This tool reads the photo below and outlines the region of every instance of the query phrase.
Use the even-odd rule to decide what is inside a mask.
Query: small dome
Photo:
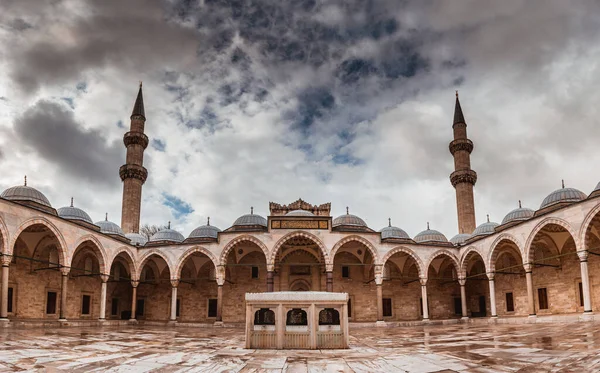
[[[600,191],[600,181],[596,186],[592,192],[592,193]]]
[[[473,231],[472,235],[473,237],[478,236],[487,235],[491,234],[495,232],[495,227],[499,225],[498,223],[488,221],[486,222],[481,224]]]
[[[132,245],[136,245],[143,246],[147,243],[148,240],[146,236],[138,233],[128,233],[124,235],[130,240]]]
[[[428,226],[427,230],[421,232],[414,237],[414,241],[419,243],[432,242],[448,242],[447,238],[440,232],[436,230],[429,229],[429,223]]]
[[[106,217],[104,221],[99,221],[94,224],[101,228],[100,229],[101,233],[103,233],[111,235],[117,235],[125,237],[125,235],[121,228],[116,224],[107,220],[107,218]]]
[[[71,205],[66,207],[62,207],[57,210],[58,216],[65,219],[70,220],[78,220],[83,221],[90,224],[93,224],[93,222],[89,215],[83,210],[73,206],[73,198],[71,198]]]
[[[357,216],[349,213],[348,206],[346,209],[346,214],[339,216],[332,221],[332,227],[343,226],[351,226],[364,227],[368,227],[364,220]]]
[[[587,198],[586,194],[576,189],[572,188],[564,188],[556,190],[547,196],[543,201],[540,207],[542,209],[559,203],[566,202],[577,202]]]
[[[459,245],[464,244],[465,241],[471,237],[471,235],[462,233],[464,234],[458,234],[451,238],[450,241],[451,243],[455,245]]]
[[[389,220],[389,224],[388,226],[383,228],[379,231],[381,234],[381,239],[393,238],[400,239],[410,239],[409,235],[403,230],[400,228],[391,225],[391,219]]]
[[[189,238],[206,238],[217,239],[218,237],[218,232],[222,232],[219,228],[210,225],[210,219],[209,217],[207,224],[202,226],[198,227],[192,231],[188,237]]]
[[[508,213],[503,219],[501,224],[504,224],[515,221],[521,221],[526,220],[534,216],[534,212],[535,213],[532,209],[519,207],[519,208],[513,210]]]
[[[286,216],[314,216],[314,214],[312,212],[304,210],[294,210],[287,213]]]
[[[176,242],[178,243],[184,241],[185,237],[180,233],[176,231],[169,228],[158,231],[158,232],[151,236],[148,242],[152,242],[165,241]]]
[[[254,226],[259,225],[265,227],[267,227],[267,220],[263,217],[259,215],[253,213],[253,208],[251,208],[251,212],[252,213],[241,216],[234,222],[233,226]]]
[[[34,188],[28,187],[25,178],[25,185],[16,186],[9,188],[2,192],[0,196],[2,198],[13,201],[29,201],[37,203],[48,207],[52,207],[48,199],[41,192]]]

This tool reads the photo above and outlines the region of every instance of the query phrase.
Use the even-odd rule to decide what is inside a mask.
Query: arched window
[[[260,308],[262,309],[256,311],[255,314],[254,321],[254,325],[275,325],[275,312],[267,308]]]
[[[295,308],[287,312],[286,325],[295,326],[307,326],[308,324],[306,311],[303,310],[298,308]]]
[[[328,308],[321,310],[319,313],[319,325],[340,325],[340,319],[339,312],[336,310],[332,308]]]

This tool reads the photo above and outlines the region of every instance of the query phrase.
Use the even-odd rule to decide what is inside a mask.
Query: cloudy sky
[[[477,223],[484,223],[486,213],[497,222],[522,199],[524,205],[536,209],[545,196],[565,183],[589,193],[600,179],[598,141],[600,137],[600,5],[599,1],[527,0],[483,1],[253,0],[4,0],[0,2],[0,188],[21,184],[24,174],[57,208],[68,204],[71,197],[97,221],[108,211],[109,219],[120,223],[122,185],[117,172],[126,155],[121,136],[126,132],[139,81],[143,81],[147,134],[152,141],[144,156],[149,175],[143,191],[142,223],[164,224],[168,221],[185,235],[211,215],[211,223],[224,229],[253,206],[258,214],[267,215],[269,201],[288,203],[300,197],[313,204],[332,202],[332,215],[344,214],[346,205],[376,230],[387,224],[388,217],[412,236],[425,228],[427,222],[450,237],[457,232],[455,194],[448,177],[454,166],[447,146],[451,139],[455,89],[459,90],[470,138],[476,143],[471,163],[479,178],[475,191]]]

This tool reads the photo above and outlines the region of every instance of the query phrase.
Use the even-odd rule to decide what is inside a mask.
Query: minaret
[[[127,149],[126,164],[122,166],[119,171],[120,176],[123,182],[123,191],[121,223],[121,227],[125,233],[139,233],[142,186],[146,180],[148,172],[143,166],[143,154],[149,142],[148,138],[144,133],[145,117],[142,92],[142,83],[140,82],[139,90],[130,119],[130,131],[125,134],[123,140]]]
[[[473,149],[473,142],[467,138],[466,122],[463,115],[458,96],[458,91],[456,91],[456,99],[453,126],[454,139],[449,145],[449,149],[454,158],[455,170],[450,176],[450,180],[456,191],[458,222],[459,233],[471,234],[476,228],[473,188],[477,180],[477,173],[471,169],[470,160],[470,155]]]

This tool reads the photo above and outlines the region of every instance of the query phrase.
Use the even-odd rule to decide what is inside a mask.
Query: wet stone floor
[[[470,325],[351,329],[350,349],[305,351],[299,350],[247,350],[243,348],[244,340],[243,329],[142,327],[112,328],[0,329],[0,372],[28,371],[33,372],[56,372],[60,371],[91,372],[387,372],[600,372],[600,323],[575,323],[570,324]]]

